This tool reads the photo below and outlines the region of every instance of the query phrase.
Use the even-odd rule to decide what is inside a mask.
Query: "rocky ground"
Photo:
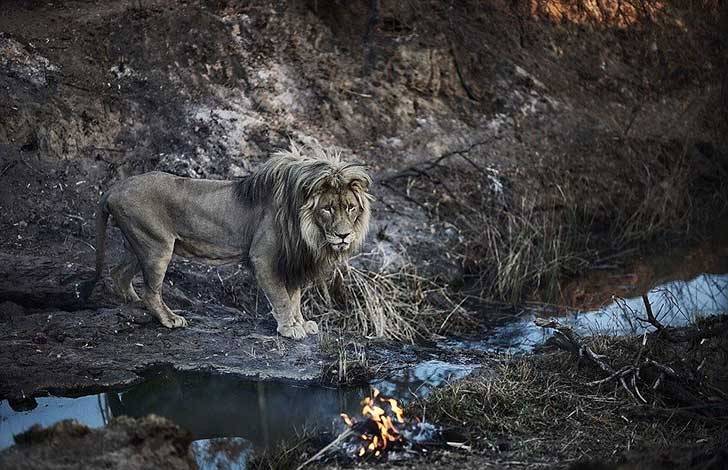
[[[559,300],[562,280],[600,264],[619,265],[630,250],[663,249],[707,230],[726,206],[725,46],[728,14],[712,2],[694,10],[672,2],[597,11],[566,2],[491,2],[425,3],[305,1],[286,2],[204,1],[76,1],[49,3],[4,1],[0,24],[0,292],[0,398],[16,398],[53,392],[88,391],[138,382],[145,369],[161,364],[265,379],[318,380],[336,355],[325,335],[299,344],[277,338],[266,304],[243,265],[214,269],[177,259],[165,281],[165,298],[191,320],[188,330],[167,331],[136,307],[121,306],[106,284],[97,288],[90,304],[79,303],[78,285],[91,274],[95,205],[104,189],[125,176],[156,169],[193,177],[233,178],[245,175],[277,147],[313,138],[342,148],[348,158],[366,162],[376,179],[373,235],[365,248],[369,269],[413,272],[454,292],[470,293],[468,320],[458,331],[442,330],[438,315],[420,339],[471,329],[471,334],[490,321],[480,302],[547,296]],[[111,261],[118,254],[120,235],[111,233]],[[398,346],[370,345],[374,358]],[[447,303],[427,309],[447,315],[455,306]],[[308,314],[319,315],[310,301]]]

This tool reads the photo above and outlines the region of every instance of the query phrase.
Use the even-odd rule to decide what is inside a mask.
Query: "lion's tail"
[[[80,288],[81,295],[84,302],[87,302],[91,295],[95,286],[102,277],[105,254],[106,234],[109,215],[107,207],[107,194],[103,194],[97,209],[96,218],[96,235],[95,258],[95,273],[93,279],[85,282]]]

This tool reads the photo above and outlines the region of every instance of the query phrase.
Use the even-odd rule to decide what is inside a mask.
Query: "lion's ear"
[[[369,191],[370,181],[364,179],[354,178],[349,183],[349,188],[356,193],[360,192],[361,193],[365,193]]]

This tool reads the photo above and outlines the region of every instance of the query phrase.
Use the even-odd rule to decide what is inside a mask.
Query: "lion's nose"
[[[351,232],[343,233],[338,233],[337,231],[336,235],[342,239],[343,240],[344,240],[349,236]]]

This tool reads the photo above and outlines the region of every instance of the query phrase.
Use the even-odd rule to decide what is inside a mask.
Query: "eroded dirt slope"
[[[545,285],[540,273],[524,285],[488,290],[487,283],[507,277],[480,227],[502,226],[544,213],[557,220],[524,245],[539,247],[573,226],[572,251],[545,252],[542,262],[556,280],[632,243],[687,235],[725,205],[725,115],[719,106],[723,57],[718,15],[665,7],[657,11],[631,12],[631,21],[536,8],[537,3],[461,2],[452,7],[435,1],[415,4],[382,1],[375,12],[369,2],[285,2],[201,1],[179,3],[75,1],[51,4],[8,0],[0,18],[0,190],[2,273],[0,300],[5,300],[0,335],[14,354],[5,354],[3,371],[13,394],[26,388],[36,394],[59,383],[91,385],[86,364],[106,358],[104,368],[127,380],[152,362],[225,369],[228,360],[247,365],[244,352],[276,335],[266,308],[243,266],[216,270],[176,261],[164,286],[173,304],[195,318],[195,328],[171,333],[154,323],[126,325],[127,314],[107,288],[98,290],[95,307],[107,310],[84,309],[75,302],[76,283],[91,271],[95,205],[101,192],[118,179],[154,168],[194,177],[229,178],[245,175],[274,148],[313,138],[342,147],[348,156],[368,163],[377,182],[373,236],[365,249],[380,254],[377,262],[407,260],[428,276],[500,296],[521,296]],[[271,367],[296,377],[297,361],[318,362],[317,341],[311,338],[300,354],[273,360]],[[491,238],[506,248],[506,231]],[[112,260],[120,239],[112,233]],[[40,370],[58,371],[50,380]],[[165,346],[167,336],[180,355]],[[56,342],[57,333],[74,340]],[[232,352],[232,360],[213,355]],[[573,260],[562,266],[553,259]]]

